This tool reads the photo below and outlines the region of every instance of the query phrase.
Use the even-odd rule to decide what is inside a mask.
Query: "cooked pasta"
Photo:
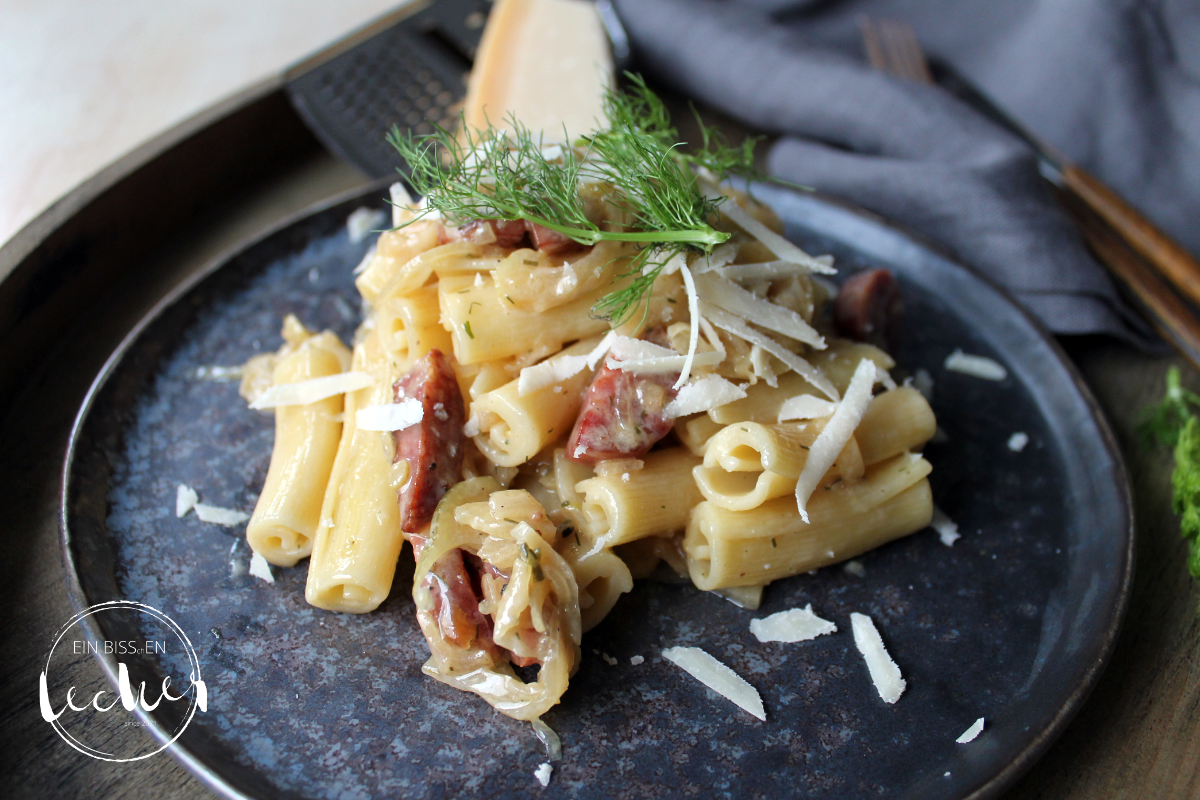
[[[601,623],[640,579],[672,573],[747,608],[757,608],[771,582],[844,560],[928,525],[932,512],[928,463],[917,451],[937,430],[933,412],[920,393],[891,381],[892,358],[877,346],[840,337],[830,323],[828,291],[812,274],[833,272],[830,258],[813,258],[785,240],[775,214],[666,152],[679,173],[655,173],[652,183],[622,184],[619,175],[587,170],[606,140],[592,140],[596,155],[568,145],[542,146],[517,129],[514,138],[471,140],[471,159],[493,159],[480,173],[453,139],[439,140],[455,170],[436,174],[474,176],[456,189],[431,186],[425,201],[396,207],[397,229],[382,234],[356,281],[366,312],[351,356],[329,333],[313,336],[289,319],[284,349],[257,362],[246,393],[353,371],[366,388],[276,410],[276,443],[263,492],[246,534],[254,550],[282,567],[309,556],[306,600],[325,610],[359,613],[375,610],[390,593],[404,542],[410,543],[416,567],[411,590],[419,623],[430,649],[425,674],[481,697],[511,718],[535,720],[560,700],[579,661],[582,634]],[[693,228],[656,240],[646,227],[666,211],[639,195],[675,181],[689,194]],[[529,184],[564,197],[521,196],[527,214],[504,213],[506,197]],[[508,181],[513,164],[542,176],[536,180]],[[685,243],[698,229],[708,243]]]

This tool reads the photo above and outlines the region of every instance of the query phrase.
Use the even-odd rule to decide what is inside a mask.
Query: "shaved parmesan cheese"
[[[750,632],[761,642],[775,642],[792,643],[811,640],[821,635],[837,632],[837,626],[833,623],[823,619],[814,614],[810,603],[805,609],[796,608],[776,613],[762,619],[753,619],[750,623]]]
[[[181,518],[194,508],[198,500],[198,495],[194,489],[183,484],[179,484],[177,487],[175,511],[177,518]]]
[[[196,502],[193,507],[197,516],[201,521],[228,526],[235,526],[250,520],[250,515],[238,510],[209,505]]]
[[[1021,452],[1027,445],[1029,441],[1028,435],[1023,432],[1015,432],[1009,439],[1007,443],[1007,448],[1014,452]]]
[[[347,220],[347,229],[349,238],[352,243],[359,243],[377,229],[382,228],[386,222],[386,215],[383,211],[364,207],[360,207],[350,214]]]
[[[244,366],[204,365],[196,368],[194,375],[196,379],[218,382],[225,382],[239,380],[243,377],[245,370]]]
[[[668,404],[665,410],[666,416],[676,418],[709,410],[746,397],[746,393],[744,389],[717,375],[708,375],[695,380],[680,389],[675,399]]]
[[[662,650],[663,657],[688,673],[709,688],[728,699],[757,718],[765,721],[766,717],[761,698],[757,690],[728,667],[701,649],[694,647],[673,647]]]
[[[681,371],[686,364],[687,356],[677,354],[674,350],[643,340],[615,335],[612,340],[606,365],[612,369],[648,374],[657,374]],[[724,358],[724,352],[706,352],[695,355],[692,360],[693,366],[714,366]]]
[[[942,543],[948,547],[952,546],[961,536],[958,532],[958,526],[941,510],[934,505],[932,520],[930,524],[939,535]]]
[[[712,273],[697,277],[697,287],[703,299],[745,320],[751,320],[756,324],[807,344],[817,349],[824,349],[826,345],[823,337],[796,312],[757,296],[727,279]]]
[[[853,634],[856,646],[866,662],[872,681],[881,699],[890,704],[894,704],[906,689],[906,682],[902,677],[898,667],[887,652],[879,633],[870,616],[858,613],[852,613],[851,618]]]
[[[837,404],[817,397],[813,395],[804,394],[793,397],[784,401],[780,408],[778,422],[799,419],[813,419],[831,415],[837,409]]]
[[[859,363],[847,389],[845,397],[838,403],[837,408],[811,447],[797,483],[795,494],[799,511],[804,521],[808,523],[807,503],[812,493],[853,435],[872,399],[872,390],[877,378],[877,368],[873,362],[864,358]]]
[[[788,350],[779,343],[749,326],[746,321],[701,299],[700,311],[712,324],[752,344],[756,344],[780,360],[833,400],[838,400],[840,396],[836,388],[822,372],[800,356]]]
[[[407,397],[398,403],[370,406],[357,411],[355,417],[356,428],[369,431],[384,431],[389,432],[403,430],[421,421],[423,417],[423,406],[421,402]]]
[[[361,372],[347,372],[293,383],[276,385],[266,390],[249,407],[253,409],[264,409],[292,405],[306,405],[338,395],[372,386],[375,380],[368,374]]]
[[[598,363],[609,351],[613,343],[619,336],[614,330],[610,330],[601,340],[597,346],[587,356],[587,366],[591,369],[595,369]]]
[[[261,554],[253,553],[250,561],[249,574],[262,580],[268,583],[274,584],[274,578],[269,564]]]
[[[964,744],[973,741],[984,730],[985,719],[982,717],[976,720],[967,730],[956,739],[956,743]]]
[[[697,350],[700,328],[700,315],[698,306],[699,300],[695,281],[691,272],[687,266],[683,264],[681,271],[687,295],[691,323],[689,327],[689,347],[679,377],[672,388],[677,390],[685,384],[690,376]]]
[[[786,261],[776,260],[747,264],[737,264],[726,266],[712,270],[723,277],[739,281],[769,279],[808,274],[809,270],[802,266]]]
[[[563,381],[579,373],[588,366],[589,355],[564,356],[554,359],[547,360],[533,366],[522,369],[518,379],[518,395],[523,396]]]
[[[635,361],[678,356],[676,352],[670,348],[655,344],[649,341],[620,335],[615,335],[610,343],[609,360],[624,361]]]
[[[747,233],[759,241],[782,260],[805,267],[811,272],[822,274],[836,274],[836,270],[824,262],[813,257],[791,242],[773,231],[755,218],[735,201],[731,199],[721,204],[720,210]]]
[[[618,664],[618,660],[606,653],[602,653],[602,659],[610,666],[614,666]]]
[[[552,776],[553,768],[550,763],[543,763],[535,770],[534,775],[540,785],[544,787],[548,786]]]
[[[1004,380],[1007,375],[1005,367],[989,357],[965,354],[960,349],[956,349],[944,362],[945,369],[987,380],[998,381]]]

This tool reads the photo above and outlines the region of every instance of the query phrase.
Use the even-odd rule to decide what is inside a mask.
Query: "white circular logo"
[[[113,601],[93,606],[75,615],[60,629],[48,653],[39,684],[39,700],[42,717],[53,726],[63,740],[80,752],[104,761],[125,762],[141,760],[162,751],[181,736],[197,711],[206,711],[207,693],[196,654],[185,632],[162,611],[134,601]],[[73,685],[61,696],[50,697],[47,676],[86,655],[99,655],[118,676],[118,692],[96,691],[90,698],[81,696]],[[111,724],[97,724],[101,717],[118,717],[125,726],[143,726],[139,716],[154,712],[159,729],[168,731],[165,743],[139,736],[112,736]],[[139,631],[138,635],[118,640],[93,640],[86,635],[83,622],[90,617],[101,631]],[[173,685],[170,672],[185,676],[186,686]],[[126,752],[111,752],[121,746]]]

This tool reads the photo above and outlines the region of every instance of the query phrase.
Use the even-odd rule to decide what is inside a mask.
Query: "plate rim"
[[[1135,563],[1136,530],[1132,489],[1120,447],[1105,414],[1079,370],[1052,333],[1005,288],[960,259],[941,244],[843,198],[817,191],[806,191],[802,196],[832,207],[907,240],[964,271],[989,288],[1012,307],[1047,347],[1082,399],[1092,420],[1096,424],[1101,444],[1113,461],[1112,479],[1119,503],[1124,507],[1123,525],[1125,545],[1121,552],[1123,562],[1103,636],[1091,641],[1096,654],[1050,720],[1002,767],[975,789],[961,796],[961,800],[989,800],[1011,788],[1057,741],[1088,699],[1113,654],[1128,608]],[[120,341],[92,381],[73,420],[60,474],[58,526],[60,552],[69,602],[75,613],[89,608],[74,554],[68,514],[72,487],[71,475],[81,432],[99,395],[144,331],[206,279],[237,257],[274,235],[306,219],[353,200],[367,200],[404,176],[383,177],[332,195],[284,217],[219,252],[165,293],[138,321]],[[165,750],[211,791],[230,800],[255,800],[255,796],[244,793],[178,740]],[[137,706],[133,713],[159,745],[172,739],[153,716]],[[116,658],[94,647],[93,654],[111,685],[117,686]],[[102,640],[100,626],[89,615],[80,622],[89,641]]]

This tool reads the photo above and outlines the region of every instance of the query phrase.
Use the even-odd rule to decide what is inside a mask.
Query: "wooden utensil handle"
[[[1078,166],[1068,165],[1061,172],[1064,186],[1107,222],[1141,256],[1185,297],[1200,307],[1200,263],[1180,245],[1156,227],[1100,180]]]
[[[1186,303],[1182,301],[1132,247],[1128,240],[1117,233],[1076,193],[1059,188],[1058,192],[1065,208],[1076,221],[1090,249],[1116,279],[1135,296],[1147,312],[1153,325],[1166,340],[1172,343],[1181,354],[1200,369],[1200,320]]]

